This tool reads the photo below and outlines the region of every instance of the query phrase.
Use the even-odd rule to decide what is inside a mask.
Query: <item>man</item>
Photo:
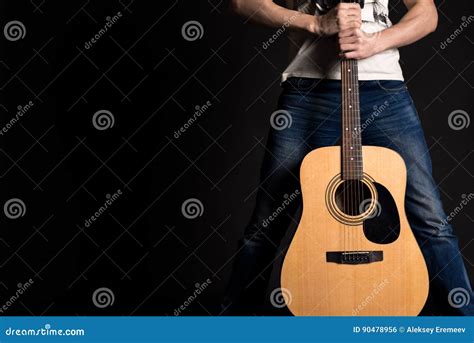
[[[299,167],[304,156],[313,149],[337,144],[341,134],[340,125],[341,84],[340,79],[340,58],[359,59],[360,101],[363,144],[387,147],[398,152],[406,163],[408,176],[405,204],[408,220],[423,253],[429,270],[431,299],[435,302],[435,314],[474,315],[472,290],[452,228],[446,221],[438,190],[431,173],[431,162],[416,109],[406,87],[399,63],[398,48],[415,42],[434,31],[437,25],[437,12],[433,0],[403,0],[409,12],[394,26],[388,18],[388,0],[366,0],[362,11],[359,4],[325,0],[302,0],[289,2],[289,8],[282,7],[269,0],[232,0],[233,11],[266,26],[289,29],[291,33],[290,40],[299,50],[283,74],[283,90],[278,103],[278,114],[289,116],[286,120],[291,120],[291,125],[279,126],[278,118],[272,123],[261,173],[261,184],[257,196],[257,204],[239,247],[223,307],[226,314],[244,314],[259,313],[259,305],[263,302],[273,261],[282,254],[279,245],[301,202],[301,196],[291,202],[286,200],[290,195],[299,194]],[[284,211],[276,216],[272,214],[284,204]],[[459,290],[462,294],[464,303],[459,305]]]

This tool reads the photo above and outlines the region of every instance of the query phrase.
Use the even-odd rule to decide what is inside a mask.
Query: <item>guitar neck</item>
[[[341,142],[342,160],[342,178],[345,180],[355,179],[360,180],[363,175],[363,165],[361,137],[360,114],[359,93],[358,70],[358,64],[356,60],[343,59],[341,63],[342,102],[342,138]]]

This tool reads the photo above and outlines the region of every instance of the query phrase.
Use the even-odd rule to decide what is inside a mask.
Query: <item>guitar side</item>
[[[303,161],[301,168],[301,179],[303,202],[303,211],[300,223],[285,257],[281,274],[281,287],[288,291],[287,306],[294,315],[340,316],[409,316],[418,315],[425,303],[428,293],[428,273],[424,259],[406,218],[404,206],[406,179],[406,169],[402,158],[392,150],[380,147],[363,146],[364,170],[370,177],[389,191],[396,205],[400,221],[399,236],[395,241],[387,244],[376,244],[367,239],[362,225],[347,226],[335,219],[328,210],[326,197],[328,185],[334,177],[340,173],[341,166],[340,147],[335,146],[317,149],[308,154]],[[349,246],[351,250],[364,251],[383,251],[383,260],[370,263],[353,264],[327,262],[327,252],[336,251],[345,251]]]

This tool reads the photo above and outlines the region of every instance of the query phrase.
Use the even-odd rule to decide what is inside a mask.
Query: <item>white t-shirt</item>
[[[285,81],[288,77],[296,77],[340,79],[339,49],[336,37],[317,37],[299,32],[292,32],[289,37],[291,45],[295,46],[291,62],[283,73],[281,80]],[[404,80],[399,61],[399,54],[398,49],[390,49],[358,62],[360,80]],[[392,24],[388,17],[388,0],[366,0],[361,13],[362,21],[362,31],[369,33],[378,32],[391,26]],[[324,3],[328,0],[297,0],[295,6],[301,12],[318,15],[324,13],[317,3]]]

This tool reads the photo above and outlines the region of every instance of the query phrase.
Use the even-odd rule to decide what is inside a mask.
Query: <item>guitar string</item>
[[[342,75],[341,75],[344,79],[343,91],[344,97],[344,137],[345,137],[343,145],[344,156],[345,166],[345,178],[344,185],[345,207],[345,211],[349,216],[352,215],[352,206],[351,183],[351,169],[350,154],[347,148],[348,144],[350,144],[350,137],[352,129],[351,125],[350,106],[350,97],[347,90],[349,86],[350,81],[349,74],[349,61],[345,58],[342,65]],[[345,227],[345,231],[347,231],[347,240],[348,242],[346,251],[351,251],[351,233],[350,228],[347,224]]]
[[[349,187],[350,205],[351,207],[350,212],[353,217],[355,213],[355,204],[354,175],[354,148],[353,144],[354,124],[354,115],[353,110],[354,106],[352,94],[347,90],[353,86],[353,77],[354,71],[350,68],[352,68],[352,60],[347,60],[347,76],[349,80],[348,84],[346,88],[346,92],[348,92],[349,103],[348,107],[349,121],[350,124],[348,138],[350,147],[352,146],[353,149],[349,149],[349,166],[350,174]],[[353,227],[349,227],[350,231],[349,232],[351,240],[351,246],[349,247],[349,251],[354,250],[353,246],[354,242],[353,233]]]
[[[344,212],[347,212],[347,203],[346,186],[345,181],[346,183],[348,169],[347,162],[347,158],[345,148],[347,122],[346,113],[346,93],[345,95],[346,79],[345,75],[343,72],[345,65],[345,59],[342,59],[341,64],[341,83],[342,89],[341,87],[342,93],[342,121],[341,119],[342,125],[342,153],[341,155],[343,163],[342,183],[343,187],[342,189],[343,193],[343,208]],[[344,251],[347,251],[346,243],[347,237],[347,228],[345,224],[343,224],[344,238]]]
[[[361,196],[363,189],[362,178],[361,176],[362,172],[360,166],[362,159],[362,148],[360,140],[359,142],[361,132],[360,131],[360,112],[359,103],[360,101],[358,91],[358,66],[356,61],[353,62],[354,86],[354,90],[353,90],[355,101],[354,100],[355,113],[356,117],[355,118],[355,132],[356,132],[354,141],[355,141],[354,145],[357,147],[356,158],[356,164],[357,202],[357,206],[356,210],[359,215],[361,211],[361,207],[362,201]],[[361,240],[359,231],[354,231],[358,238],[358,250],[361,250]]]
[[[345,149],[346,149],[349,168],[348,177],[348,185],[349,207],[349,213],[352,217],[353,213],[353,169],[352,171],[353,165],[352,163],[353,159],[351,152],[347,150],[347,143],[351,144],[351,137],[353,129],[353,124],[351,106],[351,97],[348,92],[351,82],[350,65],[350,61],[346,59],[346,68],[344,71],[346,74],[347,79],[347,83],[345,89],[347,96],[348,101],[347,106],[347,111],[346,115],[348,118],[348,125],[347,140]],[[349,251],[353,250],[352,249],[352,232],[351,227],[348,227],[349,233]]]
[[[351,59],[351,77],[352,81],[351,83],[352,111],[351,111],[353,123],[353,132],[351,136],[353,147],[352,151],[354,158],[353,162],[354,168],[353,166],[354,173],[353,177],[354,181],[353,182],[355,190],[353,195],[355,204],[354,215],[358,215],[360,206],[359,197],[359,190],[358,173],[359,151],[359,146],[357,140],[357,110],[356,104],[357,100],[355,96],[356,88],[357,77],[355,67],[355,61]],[[354,227],[353,234],[357,236],[357,232]],[[354,250],[357,250],[357,239],[356,242]]]
[[[345,180],[347,176],[347,167],[346,154],[344,145],[345,143],[346,127],[347,127],[345,111],[346,111],[346,95],[344,91],[346,82],[344,72],[341,75],[342,81],[341,79],[342,87],[342,98],[343,96],[342,102],[343,106],[342,111],[343,111],[342,122],[342,137],[343,141],[342,148],[343,172],[343,184],[342,182],[343,188],[343,209],[345,213],[347,210],[347,202],[346,189]],[[346,242],[347,236],[346,232],[347,230],[345,224],[343,224],[344,240],[344,251],[346,251]],[[341,63],[341,68],[344,68],[345,64],[344,59]]]
[[[361,185],[361,198],[359,199],[360,203],[364,202],[366,198],[365,197],[365,187],[363,181],[364,177],[363,166],[363,156],[364,158],[363,151],[362,137],[361,124],[361,116],[362,116],[360,108],[360,101],[359,82],[357,77],[357,86],[356,95],[358,100],[357,104],[358,120],[357,136],[358,144],[360,148],[360,157],[359,166],[360,170],[359,173],[361,180],[360,187]],[[362,247],[365,242],[363,234],[363,222],[362,225],[362,231],[359,230],[358,234],[360,238],[360,250],[364,250]],[[356,63],[355,68],[358,78],[358,63]],[[370,203],[371,205],[371,200]]]
[[[352,103],[354,124],[353,133],[352,139],[353,147],[353,152],[355,152],[355,175],[353,176],[356,184],[356,203],[355,214],[360,214],[364,209],[360,207],[364,198],[363,196],[361,200],[361,195],[363,191],[362,174],[362,169],[360,165],[362,162],[362,150],[360,126],[360,109],[359,104],[360,100],[359,95],[358,70],[358,65],[357,60],[351,59],[352,81],[351,89],[352,87],[351,95],[353,99]],[[357,250],[361,250],[361,232],[354,230],[354,232],[358,238],[356,241],[358,242]],[[353,0],[354,3],[358,3],[358,0]]]
[[[358,187],[357,178],[357,167],[358,153],[357,146],[354,139],[354,133],[356,133],[356,126],[355,109],[354,88],[355,72],[353,68],[354,64],[354,60],[350,60],[349,67],[351,71],[349,74],[351,80],[350,84],[351,90],[350,94],[351,100],[351,105],[350,110],[352,126],[351,139],[351,143],[353,148],[351,152],[352,174],[351,186],[352,186],[353,209],[352,210],[353,215],[357,215],[357,185]],[[356,232],[354,227],[351,227],[351,234],[354,238]],[[356,241],[353,237],[354,246],[351,250],[356,250]]]
[[[358,104],[359,100],[357,98],[358,83],[357,64],[355,61],[353,66],[354,74],[354,95],[355,99],[354,104],[356,116],[355,119],[355,137],[354,141],[357,148],[356,165],[357,201],[356,200],[357,206],[356,210],[359,215],[361,211],[361,180],[359,179],[360,175],[359,164],[362,157],[358,155],[362,153],[362,148],[359,142],[359,133],[360,135],[359,126],[359,120],[360,112],[358,112]],[[357,236],[359,237],[359,233],[360,232],[356,231]],[[359,251],[360,249],[360,238],[359,240]]]
[[[354,213],[354,154],[354,149],[350,150],[349,148],[349,164],[350,176],[349,185],[350,189],[349,191],[351,208],[350,212],[353,217]],[[352,95],[348,91],[349,105],[349,119],[350,125],[349,130],[350,134],[348,136],[349,140],[349,144],[353,144],[353,140],[352,137],[354,133],[354,123],[353,108],[354,104],[353,103]],[[349,87],[352,87],[352,78],[353,70],[351,69],[352,65],[352,61],[348,59],[347,66],[347,76],[349,80],[348,85],[345,92],[347,92]],[[353,240],[352,236],[353,232],[352,227],[350,227],[351,242],[351,246],[349,247],[349,251],[353,251]]]

